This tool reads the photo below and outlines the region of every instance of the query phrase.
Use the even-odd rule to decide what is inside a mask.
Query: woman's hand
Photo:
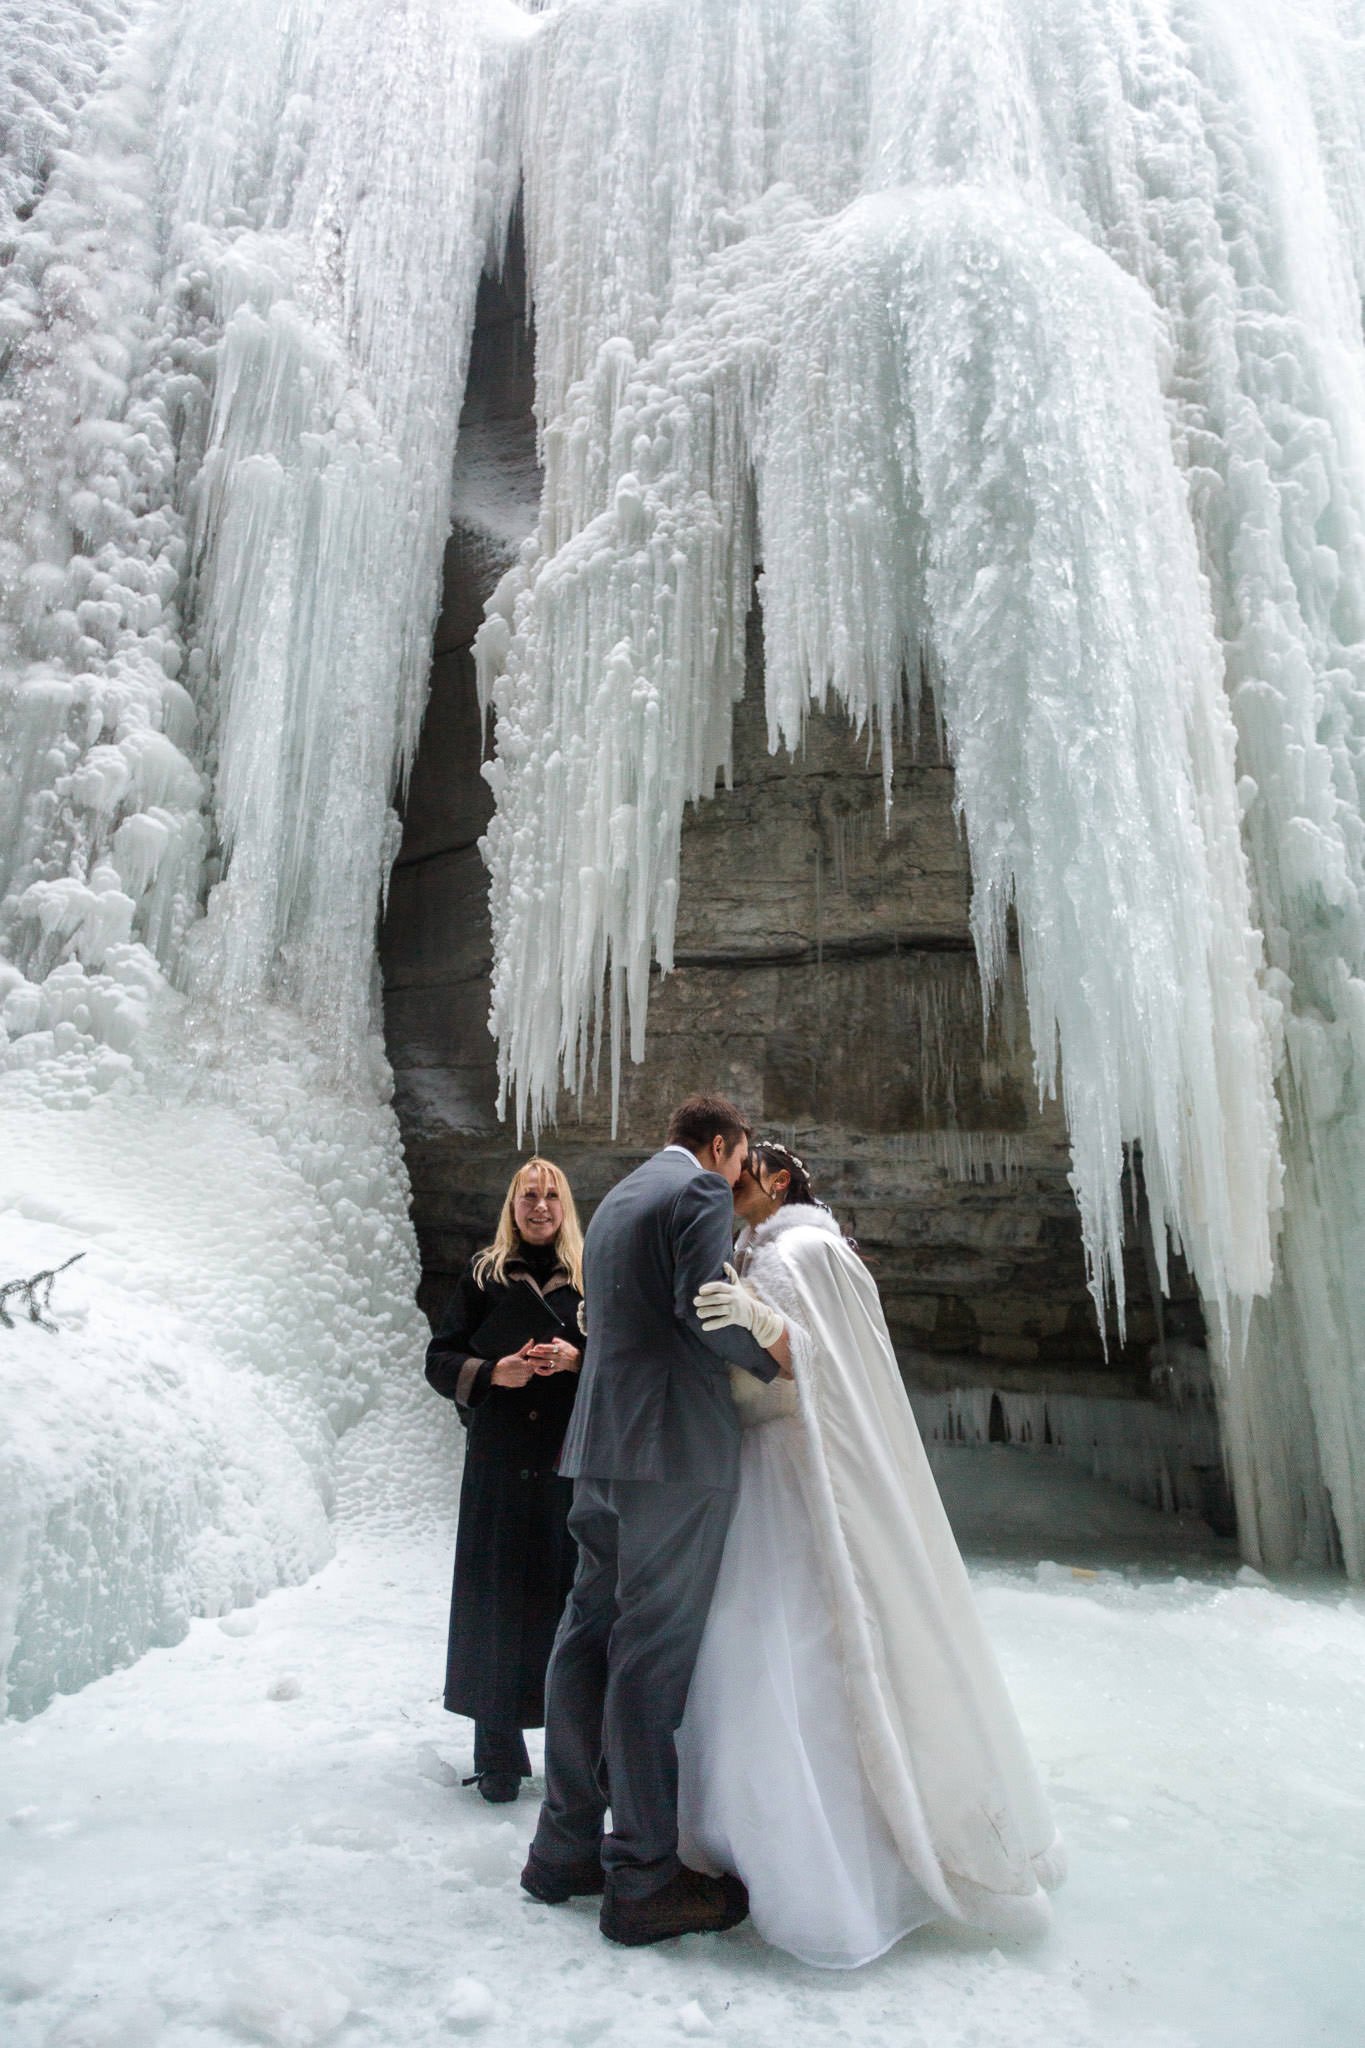
[[[535,1360],[535,1371],[542,1376],[564,1371],[576,1372],[581,1365],[582,1351],[565,1340],[555,1339],[544,1344],[533,1346],[530,1354]]]
[[[535,1355],[539,1347],[529,1340],[519,1351],[504,1356],[495,1363],[491,1381],[492,1385],[514,1388],[524,1387],[539,1368]]]

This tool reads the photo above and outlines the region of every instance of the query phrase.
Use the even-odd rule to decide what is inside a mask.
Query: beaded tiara
[[[779,1141],[762,1138],[756,1138],[751,1141],[752,1148],[764,1153],[778,1153],[803,1173],[807,1173],[804,1163],[789,1147]]]

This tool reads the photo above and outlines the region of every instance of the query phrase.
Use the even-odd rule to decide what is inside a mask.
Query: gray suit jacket
[[[659,1151],[614,1187],[599,1205],[585,1238],[584,1269],[587,1338],[580,1382],[559,1466],[565,1476],[660,1481],[728,1489],[738,1484],[739,1424],[729,1382],[729,1367],[740,1366],[766,1382],[777,1376],[777,1364],[746,1331],[733,1327],[705,1333],[692,1307],[692,1297],[703,1282],[719,1278],[732,1249],[733,1205],[729,1184],[676,1151]]]

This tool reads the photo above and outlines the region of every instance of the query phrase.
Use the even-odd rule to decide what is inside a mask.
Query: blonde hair
[[[534,1175],[546,1176],[553,1181],[562,1205],[562,1221],[553,1246],[575,1289],[582,1293],[582,1258],[583,1236],[570,1185],[563,1171],[548,1159],[535,1154],[517,1169],[509,1183],[493,1242],[475,1257],[472,1270],[475,1283],[502,1282],[508,1260],[517,1254],[521,1241],[515,1222],[515,1202]]]

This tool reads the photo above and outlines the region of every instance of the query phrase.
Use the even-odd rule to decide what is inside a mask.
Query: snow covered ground
[[[1179,1556],[1105,1565],[1138,1538],[1141,1509],[1113,1508],[1079,1475],[1062,1509],[1080,1535],[1045,1561],[978,1564],[978,1592],[1069,1839],[1073,1870],[1047,1941],[1028,1951],[928,1930],[854,1976],[815,1972],[763,1947],[749,1929],[627,1953],[601,1941],[590,1901],[550,1910],[525,1900],[516,1883],[535,1803],[493,1810],[458,1782],[471,1766],[471,1728],[440,1707],[450,1529],[414,1530],[362,1507],[339,1532],[338,1555],[317,1578],[218,1620],[195,1621],[186,1639],[0,1730],[1,1905],[0,2036],[9,2048],[222,2048],[252,2040],[292,2048],[416,2048],[468,2037],[490,2048],[711,2040],[748,2048],[849,2041],[936,2048],[1338,2048],[1358,2042],[1365,1977],[1365,1596],[1321,1580],[1272,1589],[1207,1551],[1196,1576]],[[994,1502],[1031,1468],[1013,1456],[981,1462],[978,1496]],[[966,1503],[974,1488],[960,1472],[949,1491]]]

